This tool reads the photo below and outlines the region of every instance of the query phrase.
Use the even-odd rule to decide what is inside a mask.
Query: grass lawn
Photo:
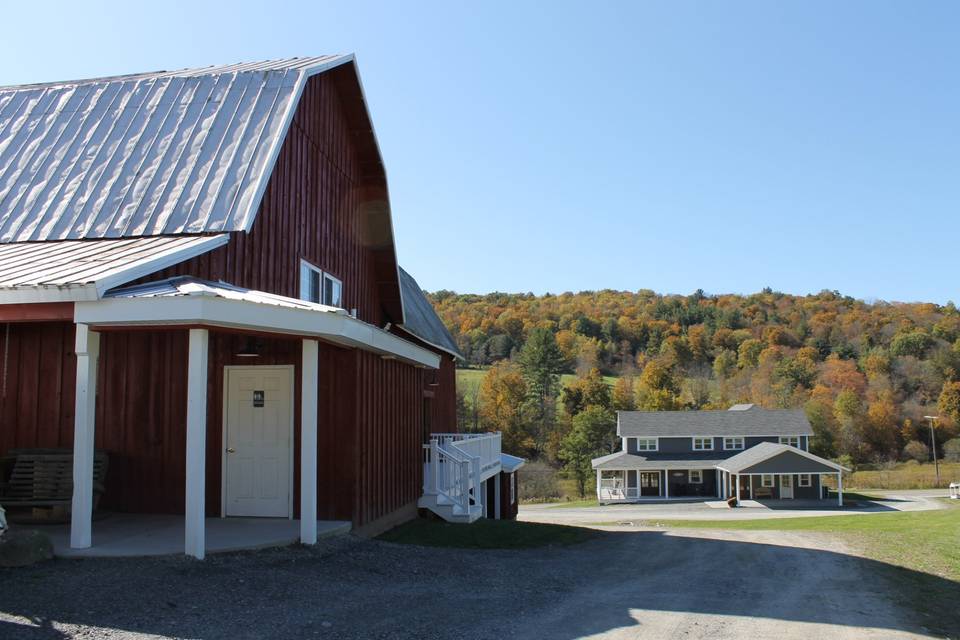
[[[868,487],[878,489],[921,489],[932,488],[936,486],[936,471],[934,463],[901,463],[889,469],[873,470],[858,470],[845,479],[844,484],[852,487]],[[941,487],[946,487],[951,482],[960,482],[960,463],[954,462],[940,462]]]
[[[456,373],[457,385],[458,389],[464,392],[468,397],[472,395],[472,391],[480,385],[487,371],[486,369],[457,369]],[[563,374],[561,377],[561,385],[567,385],[577,377],[572,374]],[[617,378],[614,376],[604,376],[605,381],[612,386],[616,383]]]
[[[570,545],[580,543],[601,534],[595,530],[585,528],[550,524],[481,519],[469,525],[448,523],[438,520],[418,518],[382,534],[379,539],[391,542],[428,546],[485,549],[514,549],[539,547],[553,545]]]
[[[810,531],[834,534],[862,552],[864,556],[885,563],[883,571],[898,595],[907,598],[922,617],[921,622],[927,627],[955,638],[960,637],[960,606],[956,605],[960,597],[960,507],[944,498],[947,508],[935,511],[895,512],[860,515],[721,521],[670,520],[645,522],[645,524],[683,528],[757,530]],[[954,582],[956,589],[931,589],[929,580],[918,572],[935,575]]]
[[[588,498],[584,499],[575,499],[553,505],[549,508],[578,508],[599,506],[599,501],[595,498]]]

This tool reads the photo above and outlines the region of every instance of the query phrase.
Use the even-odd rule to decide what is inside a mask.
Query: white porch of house
[[[598,502],[604,504],[631,503],[647,501],[694,500],[721,497],[719,472],[715,468],[665,469],[638,468],[636,469],[617,469],[611,470],[597,469],[596,484],[596,495]],[[670,472],[682,471],[687,474],[691,471],[699,471],[701,475],[701,482],[708,477],[712,477],[716,490],[709,495],[671,494],[669,478]],[[636,472],[635,486],[630,486],[629,472]]]
[[[484,514],[484,505],[491,501],[495,503],[499,500],[499,492],[494,496],[487,496],[487,480],[501,473],[501,449],[502,437],[500,432],[485,433],[432,433],[429,442],[423,445],[423,493],[418,502],[418,507],[428,509],[448,522],[472,523]]]
[[[759,500],[763,498],[756,489],[757,485],[757,479],[761,479],[761,488],[763,477],[772,477],[774,484],[766,488],[783,487],[783,476],[794,478],[801,475],[820,478],[817,484],[818,494],[815,500],[821,501],[826,500],[823,489],[825,486],[823,481],[824,477],[832,477],[836,479],[837,493],[837,505],[843,508],[843,477],[842,472],[823,472],[819,473],[811,472],[761,473],[733,473],[719,469],[721,485],[724,498],[735,498],[737,506],[741,506],[742,502],[746,500]],[[796,498],[785,498],[781,496],[776,500],[792,500]],[[747,487],[743,488],[743,479],[747,480]]]

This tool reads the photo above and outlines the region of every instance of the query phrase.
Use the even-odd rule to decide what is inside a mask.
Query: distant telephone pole
[[[936,474],[936,485],[939,489],[940,483],[940,476],[939,463],[937,458],[935,434],[934,425],[934,421],[938,419],[938,416],[923,416],[930,421],[931,445]]]

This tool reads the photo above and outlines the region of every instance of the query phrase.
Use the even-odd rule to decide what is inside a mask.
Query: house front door
[[[793,476],[788,474],[780,476],[780,499],[793,499]]]
[[[225,400],[224,469],[224,512],[226,516],[291,517],[293,422],[293,366],[255,366],[251,367],[225,367],[226,396]]]
[[[660,496],[660,472],[640,472],[640,496]]]

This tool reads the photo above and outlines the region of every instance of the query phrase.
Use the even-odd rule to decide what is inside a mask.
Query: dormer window
[[[780,444],[783,444],[794,447],[800,449],[800,436],[781,436],[779,439]]]
[[[304,260],[300,261],[300,299],[339,308],[343,308],[342,291],[342,283],[339,279]]]

